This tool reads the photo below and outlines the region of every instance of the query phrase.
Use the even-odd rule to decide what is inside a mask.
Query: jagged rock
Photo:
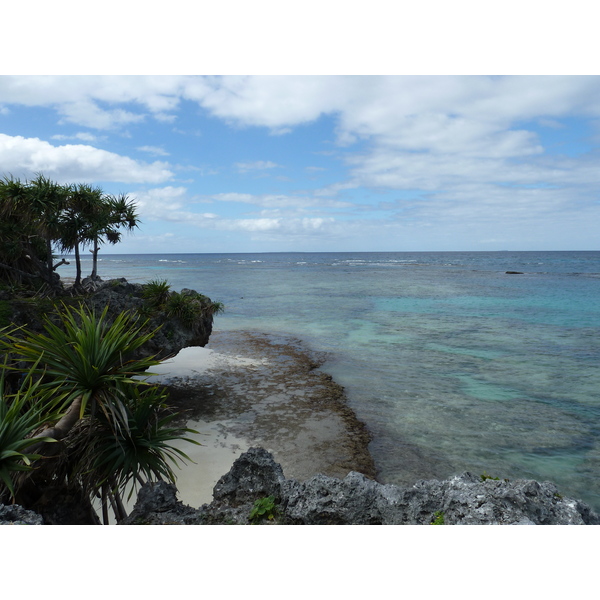
[[[177,490],[174,485],[163,481],[144,484],[140,489],[134,509],[128,517],[120,524],[186,524],[190,522],[188,517],[195,517],[197,511],[176,499]]]
[[[32,511],[24,509],[24,508],[18,505],[4,505],[0,504],[0,525],[42,525],[44,524],[42,516]]]
[[[229,472],[221,478],[214,488],[213,501],[197,509],[185,505],[177,499],[175,486],[164,482],[149,483],[141,487],[133,513],[120,524],[247,524],[255,500],[273,496],[277,509],[275,523],[316,525],[325,524],[430,524],[435,521],[441,524],[482,525],[502,524],[555,525],[600,524],[600,516],[581,501],[561,496],[553,483],[530,480],[484,480],[467,472],[446,480],[422,480],[409,487],[382,484],[353,471],[343,479],[317,475],[304,482],[284,478],[282,468],[265,449],[252,448],[237,459]],[[20,507],[0,505],[0,524],[22,522],[41,524],[42,518]]]
[[[265,449],[252,448],[237,459],[229,473],[222,477],[215,487],[212,502],[196,510],[190,508],[179,522],[190,524],[215,523],[246,524],[255,500],[268,496],[274,496],[278,510],[277,523],[289,524],[429,524],[436,520],[448,524],[600,524],[600,517],[581,501],[562,497],[553,483],[529,480],[501,481],[480,478],[467,473],[442,481],[434,480],[420,481],[409,487],[381,484],[353,471],[343,479],[317,475],[304,482],[285,478],[280,466]],[[161,510],[144,514],[142,508],[153,504],[136,505],[136,517],[143,522],[172,523],[172,511],[184,511],[172,494],[169,501],[160,500]],[[143,486],[147,493],[152,493],[155,488]]]
[[[234,506],[244,502],[253,501],[258,498],[272,495],[277,499],[281,499],[282,491],[282,485],[286,482],[281,466],[274,461],[272,454],[261,448],[251,448],[237,459],[228,473],[220,478],[214,488],[213,494],[214,502],[229,504]]]

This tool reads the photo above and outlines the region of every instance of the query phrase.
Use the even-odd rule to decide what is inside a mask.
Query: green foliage
[[[263,520],[274,520],[278,513],[278,508],[275,502],[274,496],[268,496],[256,500],[249,514],[249,521],[254,524],[256,524]]]
[[[19,390],[13,394],[6,393],[5,378],[5,370],[0,377],[0,492],[3,483],[13,500],[15,496],[15,484],[14,477],[18,472],[32,471],[32,462],[40,458],[40,454],[28,452],[28,448],[32,447],[32,440],[28,438],[33,432],[49,420],[56,419],[58,415],[52,412],[52,403],[44,403],[44,397],[39,392],[39,381],[33,381],[31,376],[27,376],[23,381]],[[44,441],[53,442],[56,440],[46,437],[39,437],[35,442]]]
[[[444,512],[442,511],[436,511],[433,516],[433,518],[430,523],[430,525],[444,525],[445,523]]]
[[[130,358],[131,354],[152,337],[154,332],[144,333],[145,322],[141,324],[127,313],[121,313],[111,324],[107,319],[107,308],[99,315],[81,305],[77,308],[64,307],[56,325],[48,317],[44,321],[44,333],[21,331],[18,338],[13,331],[0,338],[0,348],[7,358],[26,363],[26,367],[5,364],[2,376],[9,370],[28,373],[19,392],[11,395],[3,394],[0,400],[0,496],[4,488],[14,499],[16,491],[14,473],[25,470],[39,482],[65,482],[78,486],[91,498],[100,494],[105,520],[108,501],[112,504],[118,520],[125,516],[120,498],[126,487],[155,478],[175,481],[174,466],[190,458],[172,442],[179,440],[199,444],[188,436],[193,430],[173,423],[179,415],[168,410],[166,389],[146,382],[147,369],[159,363],[155,358]],[[60,453],[56,460],[42,462],[45,442],[61,438]],[[31,437],[37,431],[42,433],[33,443]],[[33,470],[36,464],[46,468]]]
[[[153,386],[143,388],[131,386],[128,391],[124,409],[128,427],[115,429],[104,413],[98,413],[95,418],[84,419],[70,441],[69,453],[74,459],[67,474],[70,478],[79,475],[83,482],[83,486],[91,498],[100,492],[102,485],[108,484],[122,495],[131,482],[137,482],[141,480],[164,479],[175,482],[176,477],[170,463],[176,466],[182,461],[191,460],[184,452],[170,443],[176,440],[182,440],[199,445],[197,441],[191,439],[185,434],[197,432],[188,428],[175,426],[171,423],[178,415],[167,410],[165,403],[167,396],[164,388]],[[130,496],[135,488],[130,485]]]
[[[480,477],[482,481],[491,480],[500,480],[500,478],[498,477],[491,477],[493,476],[486,474],[488,473],[484,471],[484,472]]]
[[[171,287],[166,280],[155,279],[148,282],[144,287],[143,296],[146,301],[143,313],[149,316],[159,311],[164,312],[167,318],[175,318],[191,330],[197,331],[202,329],[206,320],[224,311],[224,303],[211,301],[208,297],[191,290],[186,290],[180,293],[170,291]]]
[[[170,289],[171,287],[166,280],[155,279],[150,281],[144,285],[143,296],[147,303],[150,307],[159,309],[164,307],[168,300],[171,294]]]
[[[98,316],[83,305],[76,308],[63,306],[59,324],[54,324],[47,316],[44,320],[45,333],[26,333],[23,340],[8,335],[9,344],[7,349],[17,354],[20,360],[31,365],[31,373],[46,376],[41,388],[52,391],[56,400],[63,409],[70,405],[76,398],[81,397],[81,418],[90,403],[92,412],[98,409],[111,414],[116,423],[121,421],[126,427],[126,420],[120,418],[123,407],[124,387],[133,384],[138,385],[144,382],[132,379],[136,376],[149,375],[146,370],[160,362],[152,358],[129,359],[131,354],[151,338],[154,332],[143,333],[144,324],[138,325],[136,319],[126,313],[119,314],[112,324],[107,319],[108,307]]]
[[[96,276],[97,256],[99,247],[106,242],[114,244],[121,240],[121,229],[131,230],[138,226],[139,220],[134,202],[122,195],[118,197],[105,194],[101,188],[86,184],[58,184],[39,174],[32,180],[23,182],[12,177],[4,177],[0,182],[0,280],[28,285],[39,285],[41,280],[53,293],[60,287],[53,263],[53,251],[74,251],[76,264],[76,285],[80,284],[81,274],[80,249],[92,244],[93,267],[92,278]]]

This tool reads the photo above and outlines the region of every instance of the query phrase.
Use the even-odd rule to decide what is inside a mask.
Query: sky
[[[28,179],[40,172],[57,182],[92,182],[111,194],[125,193],[137,203],[141,224],[136,233],[108,251],[129,252],[416,251],[506,250],[597,250],[600,209],[600,76],[71,76],[0,76],[0,167],[4,175]]]
[[[137,203],[141,224],[117,246],[102,249],[112,253],[327,251],[597,250],[600,219],[600,76],[593,74],[556,75],[523,59],[528,74],[499,72],[493,54],[473,71],[443,64],[439,52],[421,69],[406,61],[397,65],[400,75],[370,74],[360,61],[365,50],[355,49],[355,73],[342,61],[337,71],[324,52],[306,64],[269,62],[265,68],[253,61],[236,70],[239,54],[255,57],[265,46],[247,44],[221,72],[218,64],[182,62],[181,72],[206,74],[153,74],[169,72],[159,60],[174,34],[165,43],[141,48],[158,62],[133,62],[126,51],[88,75],[80,66],[61,68],[43,63],[46,53],[37,53],[35,62],[0,76],[0,175],[29,179],[39,172],[60,183],[92,182],[111,194],[125,193]],[[371,44],[391,48],[402,42],[371,33]],[[284,35],[269,27],[270,56],[278,54],[272,44]],[[468,43],[452,57],[477,54]],[[380,73],[395,72],[379,55]],[[212,36],[213,48],[225,48],[224,42]],[[565,15],[556,13],[554,24],[564,22]],[[356,13],[353,24],[362,23],[363,15]],[[521,37],[530,45],[530,31]],[[311,14],[298,17],[303,25]],[[325,73],[317,67],[322,57]],[[585,22],[579,24],[585,40]]]

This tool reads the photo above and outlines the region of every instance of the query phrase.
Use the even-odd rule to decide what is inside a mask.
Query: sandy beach
[[[375,478],[375,467],[367,447],[371,437],[346,404],[343,388],[332,381],[331,377],[319,369],[325,357],[311,352],[294,338],[246,332],[217,332],[212,334],[207,347],[186,348],[175,357],[152,369],[158,375],[154,378],[169,388],[172,406],[185,413],[188,426],[198,432],[191,437],[203,445],[199,446],[184,442],[177,445],[194,461],[176,472],[180,500],[196,508],[212,500],[212,488],[241,453],[253,446],[265,447],[282,466],[286,477],[304,480],[318,473],[341,477],[353,470]]]

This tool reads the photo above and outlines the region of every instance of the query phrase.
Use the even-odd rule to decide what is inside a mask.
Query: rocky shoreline
[[[351,472],[343,479],[317,475],[304,482],[286,478],[281,467],[270,453],[260,448],[252,448],[237,459],[229,472],[220,479],[214,489],[212,502],[195,510],[177,500],[175,486],[163,482],[147,484],[141,489],[134,510],[122,524],[254,524],[262,523],[304,525],[502,525],[571,525],[600,524],[600,516],[580,501],[563,497],[552,483],[527,480],[501,480],[483,479],[468,473],[446,480],[420,481],[409,487],[380,484],[359,473]]]
[[[376,469],[368,447],[371,437],[366,427],[348,406],[343,388],[332,380],[331,376],[319,369],[325,357],[309,350],[294,338],[243,331],[213,332],[207,348],[214,353],[212,366],[194,369],[194,352],[182,365],[186,374],[170,373],[167,363],[161,382],[168,387],[172,407],[183,413],[191,426],[196,419],[205,424],[218,423],[219,435],[215,443],[227,444],[229,437],[243,441],[244,447],[259,446],[268,449],[283,467],[287,476],[303,480],[319,473],[342,478],[353,470],[375,479]],[[201,449],[196,455],[201,459]]]
[[[146,484],[140,489],[134,509],[120,525],[215,525],[279,524],[288,525],[589,525],[600,524],[600,516],[583,503],[575,499],[563,497],[553,483],[528,480],[500,480],[484,479],[467,473],[445,480],[422,480],[409,487],[381,484],[354,471],[341,479],[318,474],[303,482],[285,477],[282,469],[270,453],[261,448],[251,448],[237,459],[230,470],[215,485],[212,501],[196,509],[177,500],[177,487],[163,481]],[[43,524],[42,517],[21,507],[0,505],[0,524]]]

